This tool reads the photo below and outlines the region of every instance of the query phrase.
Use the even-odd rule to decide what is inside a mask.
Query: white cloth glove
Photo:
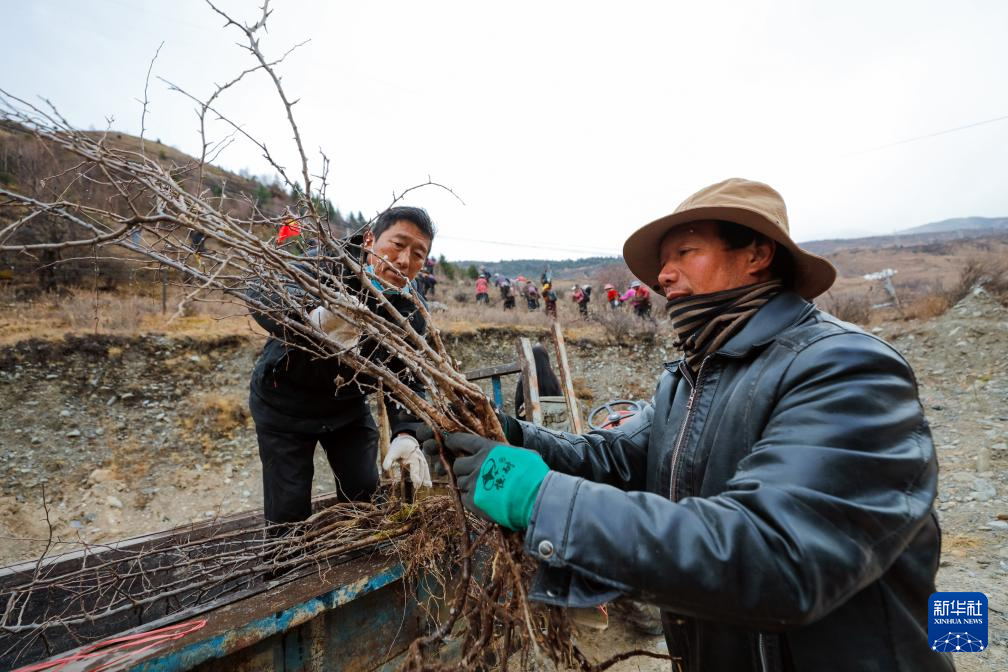
[[[360,337],[360,331],[353,323],[320,305],[309,313],[309,323],[327,335],[339,344],[342,348],[349,349],[356,346]]]
[[[394,438],[390,443],[388,452],[382,464],[383,470],[395,480],[402,479],[400,463],[408,468],[410,481],[417,487],[431,487],[432,483],[428,463],[420,448],[419,442],[412,435],[404,434]]]

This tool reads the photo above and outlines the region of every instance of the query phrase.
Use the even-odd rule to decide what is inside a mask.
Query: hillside
[[[837,239],[824,239],[800,242],[803,248],[836,261],[834,256],[849,257],[840,253],[860,253],[894,249],[917,254],[947,256],[954,250],[963,247],[986,247],[989,241],[1003,242],[1008,234],[1008,218],[965,217],[945,220],[906,229],[890,235]],[[468,260],[451,263],[464,270],[471,265],[478,267],[485,266],[488,271],[513,278],[521,275],[537,281],[544,269],[550,267],[554,277],[573,280],[594,279],[612,276],[614,282],[623,279],[629,272],[620,257],[588,257],[579,259],[553,260],[537,259],[504,260],[495,262]],[[873,259],[869,266],[878,265]],[[841,276],[846,270],[841,268]]]
[[[144,212],[153,206],[142,190],[130,194],[129,202],[108,180],[94,178],[95,171],[87,172],[77,155],[39,138],[17,123],[0,120],[0,188],[44,201],[62,201],[128,215],[133,206]],[[123,132],[86,132],[112,150],[132,153],[155,160],[168,170],[180,188],[213,201],[217,209],[240,221],[267,222],[299,207],[295,194],[275,178],[271,181],[246,174],[235,174],[186,154],[155,139],[143,139]],[[87,274],[93,275],[96,267],[105,281],[115,283],[132,277],[138,265],[129,253],[119,250],[112,252],[120,258],[74,259],[76,252],[44,250],[37,257],[23,254],[0,253],[0,266],[7,275],[48,288],[73,284]],[[53,216],[37,218],[31,225],[5,237],[4,242],[10,244],[27,244],[68,240],[80,236],[80,230]],[[364,222],[363,216],[358,213],[346,217],[327,200],[319,205],[327,211],[331,230],[338,236]],[[0,224],[14,220],[24,214],[19,207],[0,207]],[[274,236],[273,224],[256,224],[255,234],[265,237]]]
[[[70,188],[69,194],[85,203],[98,201],[104,194],[93,184],[86,187],[72,184],[62,173],[80,161],[75,155],[36,138],[26,129],[13,122],[0,121],[0,185],[11,190],[41,198],[54,195],[57,189]],[[204,167],[203,183],[205,188],[235,207],[254,203],[270,214],[276,214],[293,203],[286,189],[278,183],[267,184],[255,178],[229,172],[208,163]],[[145,138],[143,142],[144,153],[178,174],[178,183],[188,187],[197,177],[197,159],[155,139]],[[106,133],[89,132],[85,134],[95,138],[104,137],[104,142],[113,149],[141,153],[141,139],[133,135],[111,131]]]

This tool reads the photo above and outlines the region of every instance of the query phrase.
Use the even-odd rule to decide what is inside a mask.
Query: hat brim
[[[761,213],[741,207],[721,206],[701,206],[680,211],[661,218],[642,227],[629,236],[623,247],[623,257],[631,272],[644,283],[660,292],[658,286],[658,274],[661,268],[659,253],[661,241],[671,229],[687,223],[710,220],[717,220],[733,222],[752,229],[770,238],[789,251],[793,260],[793,276],[792,289],[806,299],[811,300],[829,289],[836,279],[837,271],[828,260],[802,249],[789,238],[778,224],[769,220]]]

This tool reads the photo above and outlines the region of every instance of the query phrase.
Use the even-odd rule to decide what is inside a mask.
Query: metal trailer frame
[[[124,624],[122,617],[96,624],[86,641],[67,647],[67,637],[54,637],[51,650],[39,649],[39,642],[19,642],[10,634],[1,639],[0,668],[49,665],[64,672],[93,669],[171,672],[186,670],[215,671],[219,670],[307,672],[391,670],[397,668],[412,641],[430,630],[432,613],[441,618],[446,598],[419,581],[406,581],[401,563],[376,547],[325,565],[306,566],[305,571],[165,615],[155,609]],[[253,511],[178,529],[117,542],[98,553],[75,552],[0,569],[0,589],[15,585],[38,568],[80,567],[85,558],[118,557],[115,553],[173,543],[173,539],[211,536],[218,531],[261,525],[261,511]],[[102,640],[143,633],[196,619],[206,624],[183,637],[131,655],[120,649],[95,650]],[[332,495],[316,498],[313,505],[318,509],[333,499]],[[87,652],[86,660],[60,663]],[[423,652],[444,659],[446,652]]]

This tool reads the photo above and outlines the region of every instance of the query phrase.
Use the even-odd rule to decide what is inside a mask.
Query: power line
[[[976,127],[1001,121],[1008,120],[1008,115],[972,123],[927,134],[900,140],[850,154],[849,156],[855,156],[874,152],[893,147],[960,131]]]
[[[513,247],[520,247],[578,253],[591,253],[603,256],[620,256],[611,250],[604,250],[600,248],[556,246],[526,243],[522,243],[476,239],[438,234],[437,239],[443,239],[467,242],[497,245]]]

